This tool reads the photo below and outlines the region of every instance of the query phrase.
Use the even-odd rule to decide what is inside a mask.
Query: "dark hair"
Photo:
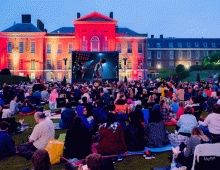
[[[130,124],[134,125],[136,127],[142,126],[143,127],[141,124],[140,118],[142,118],[140,116],[142,115],[138,115],[135,113],[139,113],[139,111],[137,112],[132,112],[128,114],[130,115],[128,115],[130,119],[131,119]],[[143,116],[143,113],[142,114]]]
[[[192,114],[193,116],[193,112],[192,107],[189,107],[189,106],[184,109],[184,114]]]
[[[83,97],[82,99],[83,103],[87,103],[87,97]]]
[[[111,111],[115,111],[115,105],[111,104],[108,106],[108,109],[111,113]]]
[[[8,122],[4,121],[0,122],[0,129],[2,130],[6,130],[8,127]]]
[[[151,110],[148,122],[157,122],[157,123],[163,120],[163,116],[160,111],[160,109],[158,109],[160,107],[157,106],[158,108],[155,107],[153,107],[152,112]]]
[[[218,104],[214,104],[213,107],[212,111],[213,109],[213,113],[217,113],[220,114],[220,105]]]
[[[51,166],[49,155],[47,151],[45,150],[39,150],[35,151],[35,152],[32,157],[32,162],[34,170],[50,170]]]
[[[108,115],[107,113],[107,127],[106,125],[107,129],[111,124],[115,122],[115,115],[113,113],[109,113]]]
[[[194,103],[195,103],[196,99],[195,95],[194,97],[193,95],[191,98]]]
[[[82,127],[81,123],[82,125],[82,121],[80,117],[76,116],[73,120],[73,123],[71,129],[72,130],[81,128]]]
[[[186,93],[190,92],[188,91],[188,87],[185,87],[184,92],[185,90],[185,94]]]
[[[96,153],[95,153],[88,155],[86,158],[86,163],[89,169],[94,170],[101,170],[103,160],[101,155]]]

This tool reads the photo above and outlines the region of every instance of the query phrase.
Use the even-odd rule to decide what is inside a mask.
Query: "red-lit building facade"
[[[96,12],[92,13],[82,17],[77,12],[77,19],[73,21],[74,27],[62,27],[50,33],[45,30],[43,24],[39,19],[36,28],[31,22],[31,15],[22,15],[22,23],[16,24],[0,33],[0,70],[4,68],[9,68],[14,75],[29,76],[33,80],[38,77],[48,81],[62,81],[66,73],[67,80],[71,81],[72,59],[72,51],[95,51],[99,52],[108,51],[119,51],[119,79],[123,79],[126,75],[128,79],[144,79],[147,75],[146,63],[147,53],[147,35],[139,34],[127,28],[117,28],[117,21],[113,19],[113,13],[110,13],[110,17],[105,16]],[[67,58],[67,65],[64,64],[64,59]],[[124,61],[126,57],[126,66]]]

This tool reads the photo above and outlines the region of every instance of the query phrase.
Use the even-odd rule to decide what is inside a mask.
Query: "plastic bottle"
[[[171,165],[171,170],[174,170],[172,169],[176,168],[176,164],[174,156],[174,155],[173,153],[173,157]]]

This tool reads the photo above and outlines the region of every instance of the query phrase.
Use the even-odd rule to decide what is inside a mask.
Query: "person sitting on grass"
[[[54,138],[55,132],[54,126],[53,122],[49,119],[46,119],[46,117],[44,113],[42,112],[36,112],[34,116],[35,120],[37,124],[34,128],[32,133],[30,137],[28,142],[21,145],[17,147],[17,149],[16,153],[27,158],[27,159],[31,159],[32,156],[37,149],[45,149],[47,144],[48,144],[49,140]]]
[[[13,100],[11,100],[10,105],[11,114],[13,115],[17,115],[19,111],[17,100],[17,97],[16,94],[13,98]]]
[[[51,166],[50,159],[49,155],[47,151],[42,149],[40,149],[35,152],[34,153],[32,157],[32,160],[33,170],[51,170]]]
[[[170,111],[176,115],[176,114],[179,109],[179,104],[177,102],[177,98],[173,98],[171,102],[173,103],[170,105]]]
[[[12,156],[15,152],[16,151],[15,146],[14,148],[15,142],[11,139],[13,138],[9,135],[8,135],[6,131],[8,130],[8,123],[4,121],[3,120],[0,124],[0,159],[5,158],[7,156]]]
[[[22,105],[21,106],[21,112],[24,113],[30,113],[34,111],[35,109],[35,108],[32,104],[28,99],[25,99]]]
[[[72,106],[70,102],[68,102],[65,107],[66,108],[62,111],[61,115],[61,119],[59,119],[59,126],[63,129],[70,129],[72,125],[73,120],[76,115],[75,111],[71,108]]]
[[[3,105],[2,113],[2,117],[0,118],[10,118],[11,116],[11,110],[10,110],[8,105]],[[0,111],[1,113],[1,109]]]
[[[184,109],[185,105],[184,102],[180,102],[179,104],[179,108],[176,114],[176,120],[179,120],[180,116],[184,114]]]

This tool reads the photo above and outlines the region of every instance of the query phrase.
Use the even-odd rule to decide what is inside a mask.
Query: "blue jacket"
[[[14,148],[14,144],[15,144],[10,135],[6,134],[8,133],[4,131],[0,131],[0,158],[2,158],[9,155],[11,155],[17,150]]]
[[[99,106],[94,108],[93,107],[92,114],[97,124],[101,123],[105,123],[107,118],[107,113],[108,113],[106,109],[106,111],[103,109],[104,108]]]
[[[66,108],[61,114],[62,126],[63,129],[70,129],[73,123],[73,120],[76,115],[75,111],[74,110],[70,108]]]

